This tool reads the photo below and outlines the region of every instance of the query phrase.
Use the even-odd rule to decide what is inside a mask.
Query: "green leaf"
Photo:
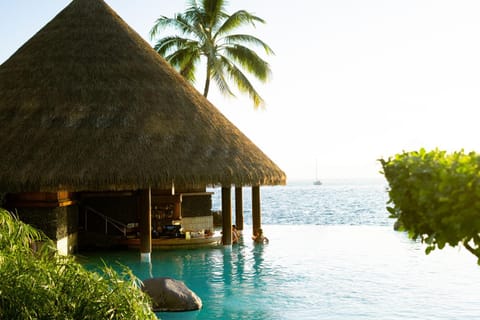
[[[394,208],[392,207],[386,207],[387,210],[390,214],[394,215],[396,212]]]
[[[428,246],[425,250],[426,255],[428,255],[436,248],[433,246]]]

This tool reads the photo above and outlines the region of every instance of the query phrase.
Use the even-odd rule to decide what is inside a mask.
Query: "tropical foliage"
[[[380,159],[383,168],[383,172],[389,184],[389,190],[390,204],[387,208],[393,218],[397,219],[397,224],[402,230],[406,230],[412,238],[418,239],[427,244],[426,254],[436,248],[442,249],[447,245],[453,246],[462,245],[478,258],[480,262],[480,156],[474,152],[467,153],[463,151],[451,153],[439,150],[427,151],[422,149],[414,152],[404,152],[386,160]]]
[[[226,1],[222,0],[189,0],[187,9],[182,13],[178,13],[172,18],[161,16],[156,22],[151,30],[150,34],[153,40],[160,35],[160,31],[170,28],[174,29],[178,34],[162,37],[156,41],[154,48],[160,54],[188,80],[194,82],[197,69],[202,57],[206,62],[206,78],[203,94],[207,98],[211,79],[215,82],[222,93],[228,95],[234,95],[228,83],[230,79],[242,93],[247,93],[257,108],[265,103],[243,71],[247,72],[262,82],[267,81],[271,73],[269,64],[254,51],[251,46],[261,48],[265,54],[270,55],[274,52],[266,43],[254,36],[241,33],[234,33],[238,29],[249,25],[253,26],[257,23],[265,23],[264,20],[244,10],[240,10],[230,15],[225,11]]]
[[[105,266],[100,273],[88,272],[70,256],[59,256],[53,248],[52,243],[42,233],[23,223],[5,210],[0,209],[0,273],[2,278],[0,282],[0,319],[135,319],[157,319],[151,309],[150,301],[137,285],[138,279],[126,268],[123,274],[119,274],[109,267]]]

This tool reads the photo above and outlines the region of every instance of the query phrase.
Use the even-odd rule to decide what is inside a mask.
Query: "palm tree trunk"
[[[210,83],[210,70],[209,61],[207,61],[206,79],[205,82],[203,97],[204,95],[205,99],[208,95]]]

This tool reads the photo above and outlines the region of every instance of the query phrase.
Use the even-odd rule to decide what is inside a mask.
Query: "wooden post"
[[[260,194],[260,186],[252,186],[252,224],[253,229],[252,231],[254,235],[256,231],[261,228],[261,215]]]
[[[241,231],[241,229],[242,231],[244,226],[243,213],[243,191],[241,186],[239,187],[235,187],[235,221],[236,229]]]
[[[179,201],[174,203],[174,210],[173,219],[176,220],[180,220],[181,218],[181,201],[180,203]]]
[[[152,240],[151,219],[151,188],[143,190],[140,190],[138,196],[139,223],[140,239],[140,245],[141,261],[151,263]]]
[[[223,234],[222,239],[224,245],[232,245],[232,220],[231,197],[231,186],[228,187],[222,187],[222,230]]]

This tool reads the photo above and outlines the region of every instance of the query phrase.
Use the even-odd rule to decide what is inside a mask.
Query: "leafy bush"
[[[103,267],[100,273],[91,272],[86,270],[70,256],[60,256],[53,248],[52,242],[41,233],[30,226],[23,223],[4,210],[0,208],[0,274],[2,278],[0,282],[0,319],[157,319],[155,315],[151,310],[150,300],[139,288],[137,279],[128,269],[124,269],[123,274],[119,274],[107,266]],[[38,250],[31,250],[37,243]]]
[[[397,219],[397,225],[402,229],[408,231],[411,238],[419,239],[428,245],[426,250],[427,254],[436,248],[443,249],[445,245],[456,246],[461,244],[477,257],[480,265],[480,156],[473,152],[467,154],[462,151],[449,154],[445,151],[435,150],[428,152],[422,149],[420,151],[406,152],[394,156],[387,160],[381,159],[384,174],[389,184],[389,202],[391,206],[387,207],[392,217]]]

